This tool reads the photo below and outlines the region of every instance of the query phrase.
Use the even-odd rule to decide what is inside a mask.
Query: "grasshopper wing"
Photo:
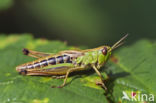
[[[85,53],[81,50],[77,51],[79,50],[67,50],[59,52],[60,55],[67,55],[71,57],[77,57],[85,55],[83,54]]]

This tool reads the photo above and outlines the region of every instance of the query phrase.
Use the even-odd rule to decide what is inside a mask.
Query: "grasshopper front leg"
[[[101,80],[101,83],[100,83],[105,90],[107,90],[107,88],[105,84],[104,83],[104,79],[102,75],[95,66],[94,64],[93,67],[93,68],[99,76]]]

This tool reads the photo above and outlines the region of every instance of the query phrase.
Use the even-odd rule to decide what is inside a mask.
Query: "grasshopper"
[[[20,65],[16,67],[16,71],[20,72],[19,73],[19,74],[26,75],[32,75],[51,76],[57,78],[64,78],[64,82],[59,86],[51,86],[54,87],[60,88],[65,86],[66,82],[68,77],[71,72],[80,71],[88,69],[93,68],[100,78],[101,80],[100,84],[106,91],[107,89],[104,83],[104,79],[99,70],[106,62],[111,55],[112,51],[113,50],[123,44],[122,40],[123,41],[128,35],[126,35],[123,37],[112,46],[113,47],[107,46],[101,46],[96,48],[84,50],[70,50],[60,51],[60,52],[55,54],[53,53],[46,53],[34,51],[27,49],[23,49],[23,53],[28,56],[32,57],[37,58],[37,60]]]

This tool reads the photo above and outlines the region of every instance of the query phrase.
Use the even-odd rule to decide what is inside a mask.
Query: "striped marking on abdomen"
[[[51,57],[38,61],[36,61],[32,63],[28,63],[27,65],[19,67],[22,69],[38,69],[51,65],[53,65],[65,63],[72,63],[71,57],[67,55],[62,55],[64,56]]]

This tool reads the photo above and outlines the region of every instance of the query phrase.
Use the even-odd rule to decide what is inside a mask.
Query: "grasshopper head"
[[[111,47],[107,46],[103,46],[101,47],[100,47],[98,51],[99,51],[98,54],[98,66],[101,67],[108,59],[111,54],[111,49],[110,51]]]
[[[124,43],[122,42],[128,35],[128,34],[123,37],[118,41],[111,47],[110,46],[106,46],[100,47],[100,53],[98,59],[99,65],[102,65],[107,61],[111,54],[112,50],[113,50],[118,47],[122,45]]]

